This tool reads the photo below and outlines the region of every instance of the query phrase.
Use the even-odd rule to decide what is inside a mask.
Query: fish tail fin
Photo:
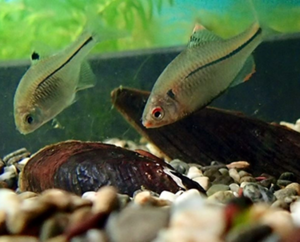
[[[248,0],[249,7],[253,14],[254,22],[255,22],[259,25],[262,30],[262,37],[264,41],[270,41],[277,39],[279,35],[283,34],[281,33],[267,24],[263,22],[259,16],[258,11],[257,11],[254,3],[253,0]]]
[[[118,29],[114,27],[110,27],[108,24],[101,20],[101,17],[97,16],[95,17],[89,17],[86,24],[84,32],[89,33],[93,38],[96,43],[113,40],[116,40],[122,38],[128,37],[129,35],[128,31]]]

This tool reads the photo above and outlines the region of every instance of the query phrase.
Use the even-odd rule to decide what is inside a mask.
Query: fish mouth
[[[152,123],[150,121],[144,120],[143,122],[142,120],[142,125],[146,128],[151,128],[152,127]]]

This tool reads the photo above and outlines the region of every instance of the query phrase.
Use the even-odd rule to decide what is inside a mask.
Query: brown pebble
[[[39,235],[39,239],[42,241],[46,241],[46,240],[62,234],[68,225],[69,221],[69,215],[65,213],[56,213],[56,214],[46,220],[43,224],[40,230]]]
[[[72,226],[76,224],[82,222],[80,221],[84,221],[84,219],[92,215],[91,208],[89,207],[83,207],[81,208],[80,208],[76,210],[70,215],[69,220],[69,226]]]
[[[134,201],[136,204],[143,205],[149,205],[161,207],[162,206],[168,206],[172,203],[170,201],[154,197],[155,196],[152,196],[150,191],[143,191],[138,193],[137,193],[135,197],[134,196]]]
[[[27,192],[23,192],[17,195],[21,198],[21,200],[32,198],[37,196],[39,194],[29,191],[25,191]]]
[[[103,212],[108,213],[112,211],[117,208],[118,208],[119,204],[118,196],[117,195],[117,191],[114,187],[110,186],[106,186],[101,188],[97,191],[94,202],[92,208],[92,212],[95,213]]]
[[[246,161],[238,161],[234,162],[230,162],[232,163],[226,165],[228,169],[233,169],[231,168],[240,169],[244,169],[249,167],[251,165]]]
[[[300,194],[300,184],[298,183],[292,183],[288,185],[287,184],[286,188],[290,188],[294,189],[297,193],[299,196]]]
[[[48,189],[41,193],[41,195],[39,198],[41,202],[49,203],[57,207],[60,211],[64,211],[70,209],[71,199],[71,194],[65,191],[58,189]]]
[[[0,242],[39,242],[39,241],[36,237],[30,236],[1,236],[0,238]]]

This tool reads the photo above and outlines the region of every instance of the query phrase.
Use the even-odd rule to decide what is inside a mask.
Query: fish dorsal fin
[[[247,59],[244,65],[237,75],[231,83],[229,87],[233,87],[248,80],[250,80],[249,79],[255,71],[255,63],[252,55],[250,55]]]
[[[193,32],[190,38],[190,43],[189,41],[188,47],[200,46],[201,45],[204,43],[215,41],[219,41],[223,40],[223,39],[205,28],[205,27],[199,24],[196,24],[193,30]]]
[[[95,85],[95,81],[96,79],[94,74],[88,62],[87,61],[83,61],[81,65],[79,80],[76,89],[76,91],[78,91],[89,88],[93,87]]]

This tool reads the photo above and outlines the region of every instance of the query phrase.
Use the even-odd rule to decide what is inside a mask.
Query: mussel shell
[[[96,191],[101,187],[107,185],[111,185],[117,188],[120,193],[131,195],[137,190],[143,188],[159,193],[166,190],[176,193],[180,188],[169,175],[164,172],[164,167],[171,167],[158,157],[145,156],[135,152],[112,145],[104,144],[100,142],[85,142],[71,140],[47,146],[39,151],[29,159],[23,170],[20,180],[20,189],[23,191],[41,192],[50,188],[59,188],[80,195],[87,191]]]

